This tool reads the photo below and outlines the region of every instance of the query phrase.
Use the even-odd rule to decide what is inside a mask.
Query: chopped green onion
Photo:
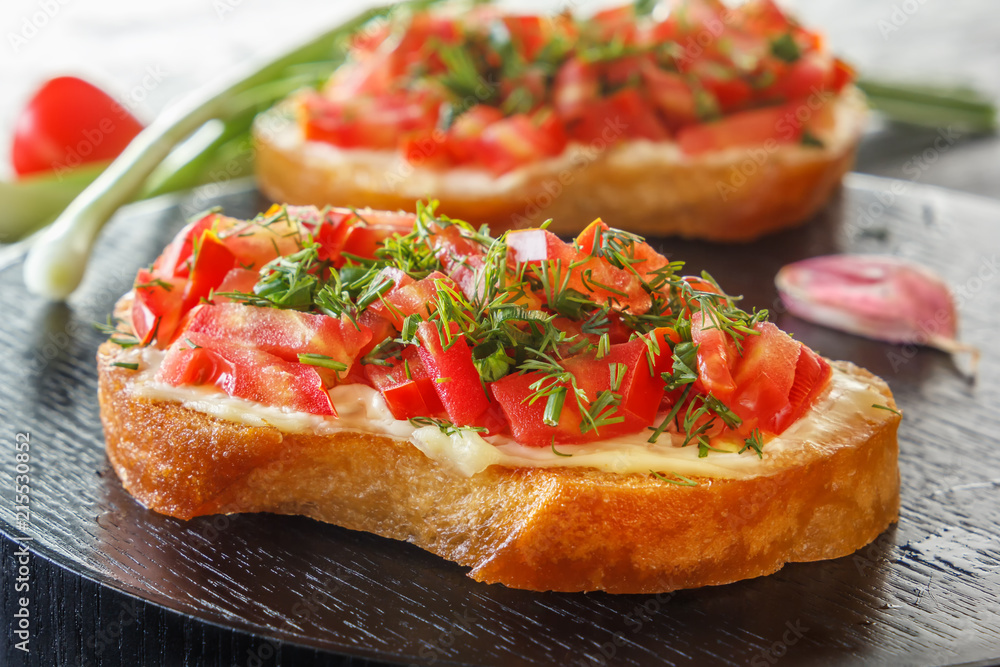
[[[339,372],[343,372],[348,369],[348,365],[343,362],[337,361],[326,355],[310,353],[298,353],[298,361],[303,364],[321,367],[333,370]]]

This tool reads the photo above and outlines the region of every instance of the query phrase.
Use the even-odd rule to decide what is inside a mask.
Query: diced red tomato
[[[322,211],[315,206],[309,205],[298,206],[285,204],[284,208],[288,215],[299,222],[304,223],[313,230],[323,222],[324,218],[324,211]]]
[[[447,146],[452,159],[459,164],[476,161],[479,139],[486,127],[503,119],[504,115],[498,108],[480,104],[472,107],[460,115],[449,130],[447,137]]]
[[[374,258],[376,250],[381,247],[386,239],[395,235],[403,235],[411,232],[416,218],[413,214],[363,210],[353,211],[347,210],[348,217],[339,224],[348,225],[340,252],[368,259]],[[337,261],[334,265],[338,266],[343,262]]]
[[[369,308],[362,312],[358,318],[358,323],[362,328],[366,328],[372,332],[372,337],[358,352],[358,358],[363,358],[368,354],[380,343],[387,338],[395,335],[396,330],[391,322],[386,318],[379,315],[374,311]]]
[[[650,104],[639,92],[636,88],[625,88],[608,97],[597,100],[587,106],[577,122],[569,127],[569,133],[572,138],[582,143],[592,143],[603,142],[607,145],[626,138],[662,141],[669,138],[669,134]]]
[[[576,120],[582,117],[588,108],[600,95],[600,88],[599,75],[596,67],[575,57],[571,57],[560,67],[555,80],[553,95],[555,109],[561,118],[567,122]]]
[[[213,385],[230,396],[258,402],[267,405],[320,415],[337,415],[316,367],[286,361],[262,350],[216,339],[199,332],[188,332],[169,348],[157,373],[157,380],[174,386],[193,385]]]
[[[501,407],[512,434],[518,443],[530,446],[547,447],[553,444],[582,443],[598,437],[592,431],[587,435],[581,434],[581,418],[576,402],[569,397],[565,402],[557,424],[553,426],[546,425],[543,421],[547,399],[541,398],[532,402],[528,400],[537,389],[532,389],[532,385],[544,379],[544,374],[537,372],[509,375],[488,385],[494,399]],[[544,384],[544,388],[549,388],[557,382],[551,381]]]
[[[287,361],[298,361],[298,354],[312,354],[321,355],[349,366],[353,363],[362,347],[370,341],[373,332],[359,325],[357,329],[346,317],[339,319],[324,315],[307,313],[292,310],[260,307],[229,303],[221,303],[214,305],[203,304],[194,311],[184,333],[195,332],[240,345],[252,346]]]
[[[583,328],[583,322],[564,317],[557,317],[552,320],[553,327],[566,334],[568,341],[560,346],[560,353],[564,355],[573,355],[574,349],[578,351],[580,342],[585,340],[595,345],[599,343],[600,335],[596,333],[584,333]],[[628,342],[633,331],[627,327],[616,314],[612,313],[608,315],[609,322],[607,329],[609,343],[616,344]]]
[[[161,277],[188,277],[191,267],[190,261],[193,255],[194,241],[200,238],[204,232],[214,228],[218,225],[223,224],[226,219],[218,213],[208,213],[190,222],[181,229],[170,244],[165,249],[154,263],[154,273]]]
[[[479,281],[482,277],[481,269],[484,265],[484,252],[482,246],[476,241],[465,236],[459,226],[453,225],[441,228],[434,224],[430,229],[431,235],[428,242],[435,251],[436,256],[444,266],[447,276],[457,284],[468,299],[475,299],[481,288]]]
[[[548,275],[550,284],[561,285],[565,282],[567,287],[579,291],[598,303],[609,303],[614,310],[628,310],[635,314],[642,314],[648,311],[651,305],[650,296],[643,288],[639,279],[630,271],[613,266],[603,258],[593,257],[578,251],[547,230],[527,229],[510,231],[507,235],[508,260],[518,264],[526,263],[534,266],[536,271],[545,271]],[[557,265],[550,264],[554,260],[562,262]],[[567,271],[570,279],[565,281]],[[546,298],[552,295],[541,295]]]
[[[645,277],[670,263],[668,259],[644,242],[636,242],[626,249],[626,254],[631,254],[631,259],[640,260],[631,265],[641,276]],[[588,225],[574,240],[583,253],[592,255],[600,254],[603,242],[602,235],[610,228],[599,218]]]
[[[709,60],[700,60],[693,64],[691,72],[706,90],[712,94],[723,112],[728,113],[745,108],[753,97],[753,90],[749,83],[741,77],[739,72],[733,68]]]
[[[611,383],[611,370],[614,363],[622,373],[617,393],[621,393],[621,402],[614,416],[623,418],[622,422],[602,427],[598,430],[602,437],[610,437],[639,431],[651,424],[656,416],[664,391],[663,381],[651,372],[646,343],[637,339],[632,341],[610,346],[608,353],[602,359],[596,359],[593,354],[580,355],[566,360],[561,364],[575,376],[578,387],[584,390],[591,401],[595,400],[600,392],[614,389]]]
[[[856,73],[852,67],[838,58],[834,58],[834,62],[830,85],[832,90],[836,93],[840,93],[842,89],[856,78]]]
[[[182,310],[187,311],[209,295],[215,288],[219,287],[229,272],[235,268],[236,257],[213,231],[205,231],[201,236],[195,255],[194,264],[184,291]]]
[[[265,264],[279,256],[291,254],[300,250],[305,241],[308,230],[297,220],[289,216],[280,215],[280,207],[273,207],[264,216],[263,221],[234,221],[234,225],[218,230],[219,238],[236,258],[236,265],[248,269],[260,270]]]
[[[772,95],[784,100],[806,99],[811,96],[820,94],[825,90],[829,90],[832,86],[834,74],[834,61],[831,56],[814,52],[802,56],[796,61],[788,66],[786,71],[767,90],[765,94]]]
[[[536,125],[527,114],[517,114],[491,124],[483,129],[475,149],[476,163],[499,175],[525,164],[531,163],[559,154],[565,147],[565,136],[553,136],[552,130],[547,131]]]
[[[599,34],[604,42],[614,40],[619,41],[626,45],[634,44],[637,32],[636,15],[633,5],[627,4],[602,10],[593,15],[591,20],[599,29]]]
[[[674,128],[697,122],[699,119],[695,97],[693,90],[680,74],[663,70],[653,63],[646,61],[642,66],[641,72],[651,100],[658,109],[670,127]]]
[[[800,415],[809,396],[820,379],[825,380],[821,360],[809,351],[804,358],[802,352],[805,348],[771,323],[763,323],[757,326],[760,335],[747,337],[743,343],[743,354],[736,367],[733,376],[738,388],[731,400],[730,407],[744,419],[756,418],[761,429],[768,432],[779,433]],[[799,388],[794,388],[801,358],[802,371]],[[796,406],[791,405],[793,387],[795,391]]]
[[[552,426],[543,423],[547,399],[543,397],[530,401],[540,388],[548,388],[555,384],[570,390],[568,385],[551,381],[533,389],[532,385],[542,380],[544,375],[536,372],[510,375],[490,384],[490,391],[503,410],[515,439],[522,444],[545,447],[554,444],[579,444],[636,432],[647,427],[652,423],[659,408],[664,391],[663,382],[650,372],[645,343],[636,340],[612,346],[607,356],[598,361],[592,353],[569,358],[561,364],[573,374],[578,387],[584,391],[589,402],[595,400],[602,391],[612,390],[612,368],[621,373],[618,391],[621,395],[621,402],[616,412],[605,414],[615,422],[581,433],[582,418],[576,399],[568,392],[556,425]]]
[[[252,294],[254,287],[260,278],[259,272],[241,268],[233,268],[226,275],[222,281],[215,290],[216,293],[213,299],[215,303],[223,303],[231,301],[229,297],[220,296],[219,293],[235,293]]]
[[[728,405],[737,387],[732,375],[732,370],[739,356],[739,352],[730,336],[710,321],[706,321],[702,312],[695,312],[692,317],[691,333],[693,342],[697,345],[698,380],[695,386],[701,392],[714,395]]]
[[[637,86],[643,83],[643,71],[650,66],[655,66],[655,59],[651,53],[624,55],[604,63],[601,68],[602,77],[606,87],[612,89]]]
[[[155,341],[159,347],[165,347],[172,339],[182,314],[182,303],[186,280],[182,278],[160,278],[147,269],[140,269],[137,275],[134,288],[134,297],[131,315],[133,330],[143,346]]]
[[[770,140],[780,143],[795,143],[801,138],[803,126],[796,120],[794,110],[784,106],[757,109],[736,113],[718,121],[684,127],[678,133],[677,140],[681,148],[686,154],[695,155],[709,151],[718,150],[736,146],[750,146],[761,145]]]
[[[396,330],[402,330],[404,319],[410,315],[419,315],[426,319],[436,309],[435,304],[437,296],[437,281],[442,281],[446,284],[452,284],[451,280],[444,274],[436,271],[416,282],[402,271],[394,267],[388,267],[381,273],[396,284],[378,300],[372,304],[369,309],[391,321]]]
[[[787,32],[793,25],[787,16],[774,0],[750,0],[742,7],[743,23],[745,29],[760,35],[776,35]]]
[[[377,97],[363,95],[336,103],[323,99],[317,95],[304,97],[304,108],[307,116],[305,134],[307,140],[323,141],[345,148],[393,149],[397,147],[401,136],[411,133],[432,131],[438,122],[438,109],[441,100],[427,94],[418,95],[402,92],[398,93],[385,93]]]
[[[434,380],[434,386],[450,420],[457,425],[472,425],[489,408],[489,401],[473,361],[471,349],[463,337],[457,334],[450,347],[445,349],[442,339],[435,325],[427,321],[419,323],[417,335],[420,342],[419,354],[429,374]]]
[[[831,373],[830,365],[821,357],[804,345],[801,347],[795,370],[793,384],[789,392],[789,402],[787,407],[774,416],[772,424],[774,432],[780,434],[802,416],[825,386]]]
[[[537,15],[523,15],[519,16],[504,16],[503,21],[517,47],[520,54],[526,62],[533,62],[537,54],[545,45],[549,39],[548,21]]]
[[[432,378],[415,348],[408,348],[402,360],[393,360],[389,367],[371,364],[365,366],[365,372],[373,387],[379,390],[395,418],[401,420],[422,416],[437,417],[444,413],[444,408],[439,398]]]
[[[408,133],[402,136],[400,140],[400,149],[404,158],[413,165],[432,166],[447,166],[450,159],[449,150],[447,144],[447,135],[441,130],[435,128],[429,131],[425,130]]]

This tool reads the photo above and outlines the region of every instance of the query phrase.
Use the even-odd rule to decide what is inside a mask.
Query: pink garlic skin
[[[940,347],[943,341],[954,340],[957,334],[957,315],[950,289],[940,277],[920,265],[893,256],[844,254],[816,257],[790,264],[781,269],[775,279],[779,294],[791,313],[804,319],[840,330],[883,341],[898,343],[915,343]]]

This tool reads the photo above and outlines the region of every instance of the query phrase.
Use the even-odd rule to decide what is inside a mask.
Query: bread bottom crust
[[[364,152],[339,151],[315,142],[304,142],[296,123],[280,117],[290,112],[279,108],[260,117],[254,129],[257,179],[260,189],[273,201],[299,205],[370,207],[383,210],[413,210],[415,199],[439,199],[442,214],[488,224],[494,230],[538,225],[550,219],[552,232],[573,234],[601,215],[613,226],[649,236],[671,235],[724,242],[746,242],[808,220],[826,203],[852,166],[866,112],[862,95],[849,88],[829,111],[834,120],[825,148],[775,143],[711,153],[692,158],[682,156],[674,144],[659,145],[646,142],[580,153],[568,161],[551,161],[521,168],[516,178],[499,179],[491,188],[469,186],[458,176],[432,180],[421,179],[430,169],[365,158]]]
[[[220,513],[265,512],[301,515],[411,543],[467,567],[473,580],[538,591],[607,591],[613,593],[652,593],[726,583],[772,573],[787,563],[843,557],[870,542],[898,518],[899,496],[896,432],[900,417],[889,411],[863,428],[834,433],[840,444],[832,453],[802,452],[802,464],[746,479],[699,479],[696,487],[670,485],[650,475],[608,473],[590,469],[491,467],[471,477],[460,476],[432,460],[409,443],[375,435],[350,432],[327,435],[293,434],[226,421],[170,403],[135,398],[128,389],[134,372],[111,365],[119,348],[107,341],[98,352],[99,396],[109,459],[127,490],[149,509],[181,519]],[[860,368],[840,363],[842,369],[878,389],[890,408],[895,406],[886,384]]]

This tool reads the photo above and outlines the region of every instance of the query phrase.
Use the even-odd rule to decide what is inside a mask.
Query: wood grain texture
[[[991,344],[1000,325],[999,204],[912,186],[885,208],[892,182],[853,176],[836,205],[806,227],[742,247],[708,247],[694,242],[654,241],[661,249],[746,295],[747,306],[775,306],[771,277],[781,265],[807,256],[841,250],[891,253],[918,260],[941,272],[956,287],[964,320],[962,336],[985,350],[978,383],[967,383],[943,354],[863,340],[814,326],[777,312],[776,323],[830,358],[847,358],[886,378],[906,416],[900,429],[902,492],[901,522],[854,555],[827,562],[790,565],[769,578],[657,596],[531,593],[471,582],[462,569],[408,545],[297,518],[266,515],[206,517],[184,522],[146,512],[124,492],[104,458],[96,401],[94,353],[102,338],[89,324],[104,317],[139,265],[149,262],[181,222],[176,209],[137,209],[117,219],[100,244],[98,267],[67,306],[24,300],[17,272],[0,273],[0,421],[4,426],[0,473],[0,518],[5,532],[35,536],[35,551],[108,586],[178,612],[232,628],[325,651],[422,664],[449,661],[472,664],[766,664],[780,656],[781,665],[901,663],[923,666],[1000,658],[1000,545],[996,528],[1000,514],[1000,352]],[[25,531],[13,530],[12,441],[17,432],[32,433],[31,521]],[[196,623],[179,635],[172,612],[142,612],[171,628],[169,652],[184,642],[245,641]],[[251,213],[262,205],[244,191],[217,200],[235,215]],[[13,611],[10,550],[4,553],[3,617]],[[64,645],[56,664],[94,658],[84,635],[72,656]],[[35,611],[56,623],[73,617],[73,609]],[[103,625],[114,621],[115,610],[97,607]],[[48,580],[71,576],[54,569]],[[193,654],[214,649],[187,645]],[[231,654],[228,643],[213,655]]]

